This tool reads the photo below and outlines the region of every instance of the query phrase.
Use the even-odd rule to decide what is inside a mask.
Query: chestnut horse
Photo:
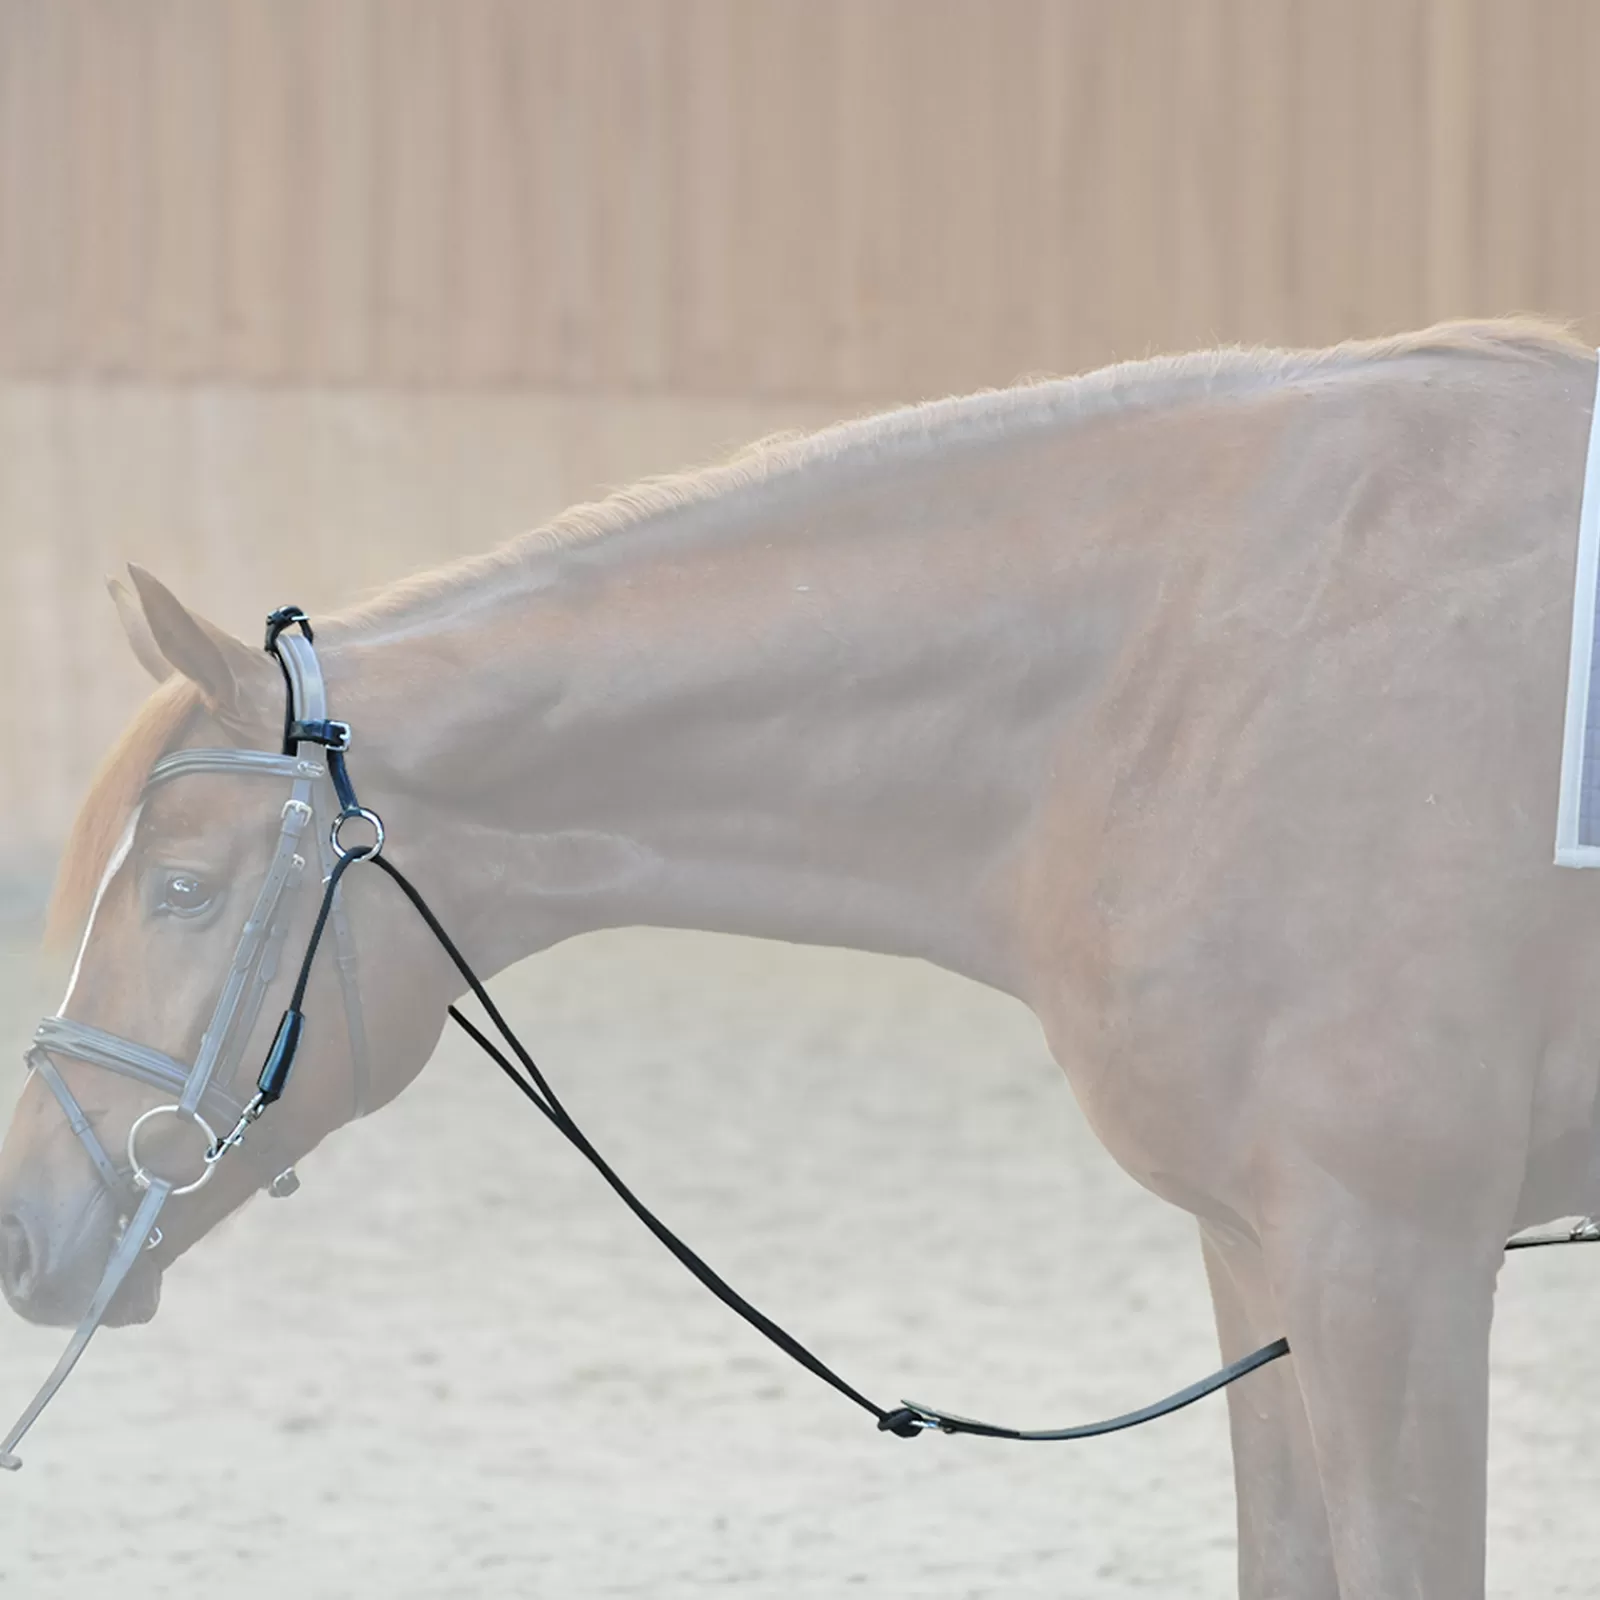
[[[1032,1007],[1096,1132],[1131,1175],[1197,1218],[1225,1358],[1287,1334],[1294,1354],[1230,1390],[1244,1595],[1469,1597],[1483,1593],[1488,1342],[1503,1241],[1518,1226],[1597,1208],[1600,885],[1551,865],[1580,494],[1596,377],[1594,354],[1539,324],[1489,322],[1316,352],[1212,352],[923,406],[753,447],[725,464],[582,506],[492,555],[395,588],[317,632],[334,714],[358,730],[352,768],[405,866],[486,974],[580,931],[634,923],[724,931],[919,956],[1008,992]],[[72,836],[56,912],[83,940],[63,1013],[190,1061],[279,828],[280,793],[216,772],[140,793],[156,758],[184,746],[277,746],[283,691],[275,666],[139,573],[124,618],[138,654],[164,681],[102,771]],[[68,1322],[83,1309],[113,1244],[115,1210],[53,1097],[36,1077],[22,1095],[0,1158],[0,1276],[12,1307],[38,1321]],[[399,1093],[428,1060],[459,982],[390,886],[370,872],[349,885],[377,1102]],[[326,961],[306,1009],[319,1017],[273,1125],[277,1143],[300,1155],[350,1116],[350,1053]],[[207,1188],[167,1208],[164,1238],[124,1287],[119,1320],[150,1316],[164,1270],[270,1176],[245,1148]],[[112,1150],[155,1096],[63,1055],[57,1065]],[[263,1052],[282,997],[265,1006],[252,1056]]]

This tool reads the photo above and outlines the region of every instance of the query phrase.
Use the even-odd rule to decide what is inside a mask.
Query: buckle
[[[279,636],[290,627],[299,627],[308,642],[314,642],[313,630],[306,613],[299,606],[286,606],[271,612],[266,619],[265,652],[274,655]]]
[[[301,1185],[296,1169],[292,1164],[274,1177],[267,1186],[267,1193],[271,1198],[278,1199],[290,1197],[297,1192]]]
[[[296,720],[290,722],[288,730],[289,741],[296,743],[307,742],[321,745],[334,753],[344,753],[350,749],[353,741],[351,726],[346,722],[334,720]]]

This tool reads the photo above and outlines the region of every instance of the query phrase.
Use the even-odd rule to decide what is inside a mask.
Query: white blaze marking
[[[66,991],[57,1014],[64,1017],[80,977],[84,959],[102,903],[113,881],[125,863],[131,851],[142,810],[142,804],[134,807],[121,838],[108,863],[95,896],[78,950]]]

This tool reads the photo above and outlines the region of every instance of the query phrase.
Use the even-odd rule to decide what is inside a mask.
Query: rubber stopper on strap
[[[888,1412],[881,1417],[877,1424],[878,1430],[888,1432],[904,1438],[916,1438],[924,1431],[924,1422],[917,1414],[908,1408],[903,1407]]]
[[[305,1021],[304,1013],[290,1007],[284,1014],[258,1079],[258,1091],[263,1104],[271,1104],[280,1098],[286,1086],[299,1045]]]

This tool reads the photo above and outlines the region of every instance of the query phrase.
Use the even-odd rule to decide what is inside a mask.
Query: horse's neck
[[[1015,991],[1001,883],[1049,779],[1062,676],[1084,664],[1084,635],[1054,597],[1032,513],[999,493],[1009,467],[999,460],[947,470],[926,459],[911,470],[803,475],[655,514],[594,544],[533,553],[411,607],[348,645],[353,720],[394,767],[397,790],[424,794],[445,820],[434,848],[453,859],[434,874],[494,966],[586,928],[643,924],[745,933],[920,956]]]

